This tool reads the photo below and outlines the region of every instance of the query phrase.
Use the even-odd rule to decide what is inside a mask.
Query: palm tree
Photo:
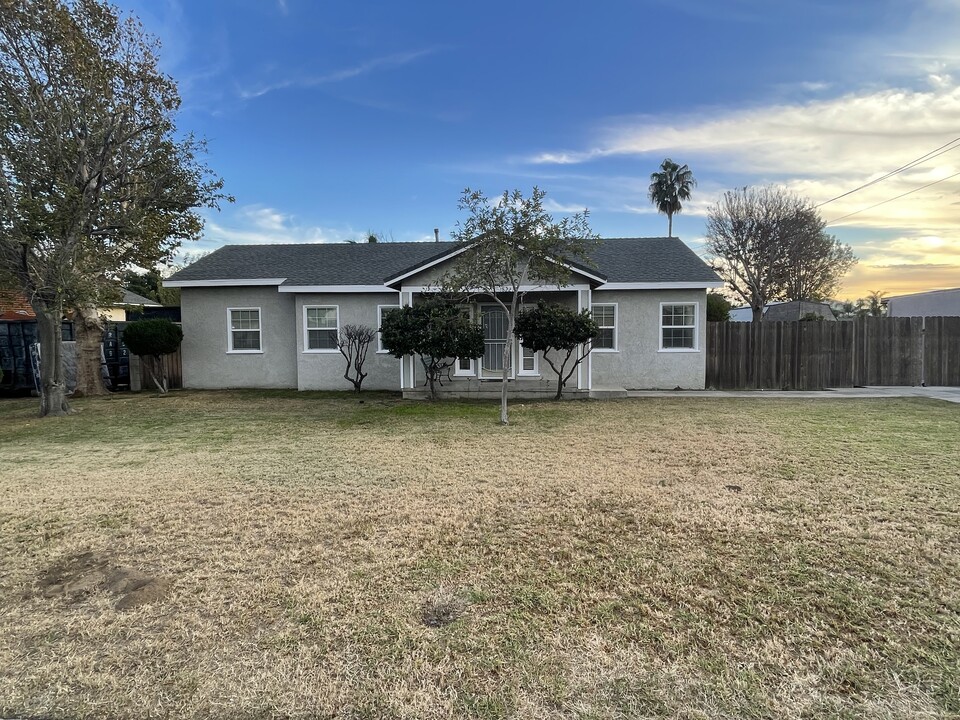
[[[649,187],[649,199],[657,208],[659,213],[666,214],[668,218],[668,236],[672,237],[672,219],[674,214],[679,214],[682,209],[681,201],[689,200],[691,196],[691,191],[696,185],[696,181],[687,165],[679,165],[673,162],[670,158],[666,158],[660,166],[660,172],[651,173],[651,183]]]

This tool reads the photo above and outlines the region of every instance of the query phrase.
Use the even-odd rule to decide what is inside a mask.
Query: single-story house
[[[795,321],[815,316],[827,322],[836,321],[836,317],[828,304],[806,300],[771,302],[763,308],[763,318],[764,322]],[[753,318],[752,308],[747,306],[731,309],[729,320],[733,322],[752,322]]]
[[[960,316],[960,288],[944,289],[890,297],[884,300],[890,317],[924,317],[947,316]]]
[[[346,324],[362,324],[377,329],[385,311],[414,303],[435,289],[439,279],[453,264],[465,246],[451,242],[407,242],[403,243],[236,245],[223,247],[170,277],[164,285],[181,289],[183,379],[186,388],[295,388],[306,390],[351,388],[343,377],[345,363],[336,346],[338,330]],[[573,393],[598,395],[635,388],[703,388],[705,382],[706,290],[723,286],[718,276],[678,238],[614,238],[602,240],[592,255],[590,266],[575,264],[565,287],[527,287],[524,302],[532,305],[542,298],[579,310],[590,309],[602,333],[567,388]],[[555,384],[555,377],[542,358],[506,336],[505,314],[487,296],[475,295],[467,308],[483,327],[487,346],[483,358],[458,358],[440,389],[453,394],[476,395],[498,392],[504,343],[512,345],[511,381],[517,394],[547,394]],[[394,358],[381,346],[379,336],[367,359],[365,388],[399,390],[415,396],[425,381],[422,365],[416,357]]]

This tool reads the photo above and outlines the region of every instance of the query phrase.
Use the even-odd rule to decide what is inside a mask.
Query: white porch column
[[[589,390],[592,389],[592,352],[582,361],[578,367],[577,378],[577,388]],[[592,290],[589,285],[584,289],[578,289],[578,311],[591,310],[592,300]]]
[[[412,355],[401,359],[401,389],[416,389],[415,370],[415,366],[416,358]],[[412,306],[414,293],[409,287],[403,286],[400,293],[401,307],[405,305]]]

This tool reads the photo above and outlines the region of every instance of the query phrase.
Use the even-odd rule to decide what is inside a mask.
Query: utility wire
[[[843,216],[830,221],[826,225],[828,226],[855,215],[899,199],[911,194],[954,178],[960,176],[960,171],[949,176],[914,189],[897,196]]]
[[[897,174],[959,147],[956,143],[960,142],[960,136],[943,145],[900,167],[887,173],[882,176],[835,197],[821,203],[815,206],[817,208],[821,207],[885,180]]]

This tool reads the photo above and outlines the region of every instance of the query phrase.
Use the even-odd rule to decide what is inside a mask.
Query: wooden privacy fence
[[[707,323],[706,386],[718,389],[777,389],[812,390],[830,387],[852,387],[870,385],[897,385],[960,386],[960,317],[894,318],[865,317],[849,321],[828,322],[808,321],[748,323],[727,322]]]

